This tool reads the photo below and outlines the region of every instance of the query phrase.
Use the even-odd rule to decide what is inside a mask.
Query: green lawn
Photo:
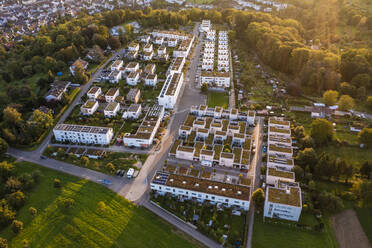
[[[357,214],[359,221],[363,228],[371,244],[372,244],[372,208],[356,208],[355,210]]]
[[[76,247],[80,248],[87,247],[199,247],[196,243],[181,236],[178,231],[142,207],[138,207],[101,185],[48,169],[27,162],[17,163],[17,169],[27,173],[39,168],[43,175],[40,182],[28,196],[27,204],[18,212],[17,219],[23,221],[24,229],[19,235],[15,236],[9,227],[0,232],[0,236],[8,239],[11,247],[25,247],[22,242],[26,241],[30,247]],[[66,198],[71,198],[75,201],[72,209],[65,209],[59,202]],[[53,188],[53,178],[60,178],[62,185],[61,189]],[[33,219],[28,210],[31,206],[37,208],[39,214]],[[106,206],[104,211],[98,210],[97,205],[102,200]]]
[[[229,96],[227,93],[223,92],[208,92],[207,97],[207,103],[208,107],[212,107],[220,106],[224,108],[228,108],[229,106]]]
[[[362,149],[356,146],[342,146],[338,147],[338,146],[331,145],[329,146],[318,149],[319,153],[320,152],[319,154],[324,151],[325,152],[333,155],[336,157],[344,159],[350,162],[357,162],[361,163],[368,160],[372,160],[372,149]]]
[[[289,248],[296,248],[300,247],[305,248],[325,248],[338,247],[337,242],[332,231],[330,222],[325,223],[325,228],[323,233],[292,228],[287,227],[283,225],[267,224],[263,223],[262,215],[256,215],[254,220],[253,233],[252,247],[257,248],[278,248],[282,247]]]

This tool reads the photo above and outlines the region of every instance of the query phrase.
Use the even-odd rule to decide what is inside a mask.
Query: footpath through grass
[[[71,248],[96,247],[183,247],[198,247],[199,245],[181,236],[179,232],[150,212],[129,202],[115,193],[98,184],[62,173],[47,169],[28,162],[17,163],[17,169],[27,173],[39,169],[43,175],[40,182],[30,194],[27,203],[18,213],[16,218],[24,223],[24,230],[16,236],[9,227],[0,232],[0,237],[6,238],[10,243],[9,247],[24,247],[24,242],[28,243],[29,247],[67,247]],[[61,203],[62,199],[70,198],[74,200],[73,208],[67,209]],[[61,179],[62,188],[53,188],[53,178]],[[33,218],[29,212],[31,206],[38,210],[37,216]],[[106,205],[103,211],[98,208],[98,203],[102,201]]]
[[[254,220],[253,233],[252,247],[257,248],[277,248],[281,247],[290,248],[329,248],[338,247],[338,245],[334,235],[330,221],[327,218],[323,232],[310,231],[292,227],[287,227],[284,225],[280,225],[264,223],[263,220],[262,215],[256,215]]]
[[[208,92],[207,97],[207,103],[208,107],[212,107],[213,108],[217,106],[220,106],[224,108],[228,108],[229,106],[229,96],[227,93],[223,92]]]

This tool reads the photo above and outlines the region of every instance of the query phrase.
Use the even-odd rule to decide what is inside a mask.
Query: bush
[[[74,199],[70,198],[67,198],[62,201],[63,205],[66,209],[69,209],[73,207],[74,203]]]
[[[22,184],[22,188],[25,190],[29,190],[33,187],[35,182],[31,174],[27,173],[22,174],[19,178],[19,180],[20,180]]]
[[[12,230],[15,234],[20,233],[23,229],[23,222],[18,220],[14,220],[12,223],[12,227],[11,225]]]
[[[33,179],[36,183],[39,182],[42,175],[43,174],[39,171],[41,170],[36,170],[31,173],[33,174],[31,174]]]
[[[13,208],[18,209],[24,205],[26,200],[24,195],[23,192],[19,191],[13,193],[9,195],[8,196],[8,201],[9,203]]]
[[[54,188],[60,188],[61,187],[61,183],[60,179],[55,178],[53,182],[54,186]]]
[[[37,214],[37,209],[33,207],[30,207],[29,210],[30,213],[34,218]]]
[[[8,241],[5,239],[0,237],[0,248],[8,248]]]

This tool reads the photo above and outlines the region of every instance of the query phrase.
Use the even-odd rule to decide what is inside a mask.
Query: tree
[[[98,202],[98,207],[99,211],[103,212],[105,210],[106,206],[104,202],[103,201],[99,201],[101,202]]]
[[[293,169],[293,170],[295,174],[295,178],[300,181],[304,178],[304,169],[297,165],[295,165]]]
[[[31,175],[34,181],[35,182],[39,182],[42,175],[43,174],[39,171],[41,170],[37,170],[33,171]]]
[[[359,200],[359,205],[362,207],[371,207],[372,205],[372,181],[359,180],[354,183],[352,187],[352,190]]]
[[[360,168],[360,174],[368,179],[370,179],[372,171],[372,161],[365,161]]]
[[[110,173],[114,173],[115,171],[115,166],[110,162],[106,164],[106,168]]]
[[[315,151],[313,148],[305,148],[305,149],[299,152],[296,159],[297,164],[303,167],[304,169],[306,166],[310,166],[312,169],[314,166],[317,162],[318,161],[316,152]]]
[[[336,169],[334,158],[329,155],[330,154],[322,153],[317,164],[316,165],[316,169],[315,171],[319,178],[320,177],[324,176],[328,177],[328,179],[329,181],[331,177],[336,175],[337,171],[337,167]]]
[[[39,127],[43,130],[50,128],[54,123],[53,117],[51,113],[46,113],[42,112],[37,109],[36,109],[30,119],[30,123],[31,122],[38,124],[33,127]]]
[[[60,179],[55,178],[53,181],[54,187],[55,188],[60,188],[61,187],[61,183]]]
[[[207,83],[203,83],[201,86],[201,91],[203,94],[207,94],[208,92],[208,84]]]
[[[302,148],[310,148],[314,147],[314,141],[311,136],[307,135],[305,137],[300,140],[300,142],[302,146]]]
[[[252,197],[252,201],[254,202],[255,206],[258,210],[262,210],[264,205],[265,199],[264,192],[262,188],[259,188],[253,192]]]
[[[103,49],[106,49],[107,45],[107,41],[104,36],[101,35],[97,33],[96,32],[93,36],[92,40],[94,43],[95,44],[99,46]]]
[[[7,199],[9,203],[13,208],[18,209],[24,205],[26,200],[24,195],[23,192],[19,191],[12,193],[9,196],[8,194],[8,199]]]
[[[29,210],[30,213],[34,218],[37,214],[37,209],[33,207],[30,207]]]
[[[354,174],[354,168],[352,164],[351,163],[347,163],[347,167],[345,168],[343,174],[344,172],[345,183],[348,183],[348,179],[352,178]]]
[[[121,43],[119,39],[116,37],[112,36],[108,39],[108,43],[111,48],[115,50],[119,49],[121,47]]]
[[[294,137],[295,135],[296,139],[300,139],[304,137],[305,137],[305,128],[302,126],[296,126],[294,130]]]
[[[317,145],[324,145],[331,141],[333,137],[334,130],[333,129],[332,123],[325,119],[323,119],[319,118],[319,119],[314,120],[311,125],[311,134],[310,134],[314,141]]]
[[[72,208],[74,204],[75,200],[74,202],[74,199],[70,198],[67,198],[62,201],[63,205],[66,209]]]
[[[86,84],[88,81],[88,77],[85,73],[85,71],[81,64],[77,64],[74,71],[74,75],[76,83],[82,84]]]
[[[16,213],[10,209],[5,200],[4,198],[0,203],[0,226],[3,227],[7,226],[8,225],[15,219]]]
[[[370,86],[371,77],[366,73],[362,73],[364,74],[359,74],[353,77],[352,81],[351,79],[351,84],[358,88],[361,87],[366,87],[366,88]]]
[[[7,239],[1,238],[0,236],[0,248],[8,248],[8,243]]]
[[[366,102],[366,107],[371,110],[372,110],[372,96],[368,96]]]
[[[0,162],[0,176],[4,181],[12,175],[14,174],[14,165],[5,161],[4,162]]]
[[[360,143],[370,147],[371,145],[372,147],[372,128],[363,128],[359,134],[358,133],[358,138]]]
[[[14,220],[12,223],[12,226],[11,227],[14,233],[17,234],[23,230],[23,222],[18,220]]]
[[[336,167],[336,177],[338,178],[340,176],[344,176],[345,174],[346,169],[348,166],[348,162],[343,159],[337,158],[336,161],[335,165]]]
[[[326,105],[331,106],[336,104],[337,102],[338,97],[339,93],[337,91],[333,90],[326,90],[328,91],[324,92],[323,97],[323,101]]]
[[[13,193],[21,189],[22,185],[22,184],[17,178],[12,177],[8,178],[8,179],[5,184],[5,189],[6,187],[7,192],[12,193]]]
[[[3,157],[6,153],[8,149],[9,145],[8,147],[8,144],[4,139],[0,138],[0,157]]]
[[[332,193],[324,191],[322,191],[318,197],[318,201],[320,208],[329,213],[335,213],[343,209],[344,207],[343,202],[340,198],[336,196]]]
[[[348,95],[342,95],[339,100],[338,102],[338,106],[340,110],[347,111],[348,111],[354,107],[354,99]]]
[[[82,156],[81,159],[84,166],[88,166],[90,161],[88,157],[86,156]]]
[[[356,92],[356,88],[355,86],[348,83],[347,82],[343,82],[342,84],[341,82],[340,88],[340,92],[341,94],[346,95],[355,96]]]
[[[21,113],[18,112],[17,109],[7,106],[3,111],[3,119],[11,125],[15,125],[17,126],[21,123],[22,119],[22,117]]]

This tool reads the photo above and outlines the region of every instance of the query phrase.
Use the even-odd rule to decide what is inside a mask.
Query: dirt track
[[[338,243],[340,248],[371,248],[369,241],[362,228],[360,224],[356,214],[354,210],[346,210],[332,217],[332,223]]]

